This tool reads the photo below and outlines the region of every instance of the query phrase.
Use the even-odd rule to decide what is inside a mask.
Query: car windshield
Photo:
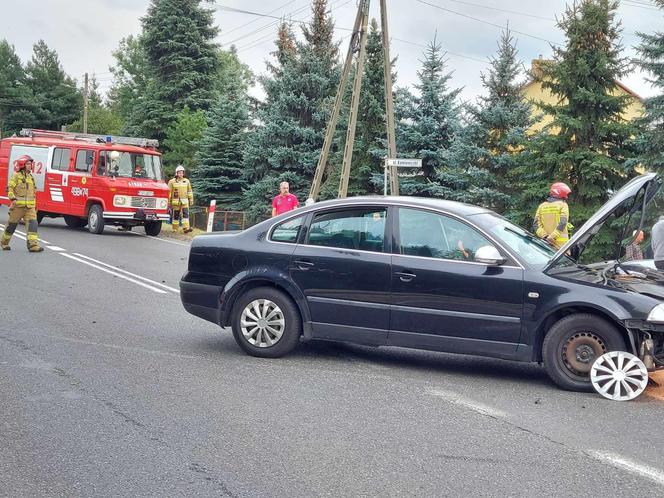
[[[143,154],[120,151],[104,151],[100,155],[98,174],[106,176],[158,180],[162,180],[163,178],[161,161],[159,155]]]
[[[501,242],[513,253],[517,255],[528,264],[539,268],[543,268],[555,254],[556,250],[535,236],[504,218],[494,213],[482,213],[471,217],[481,226]],[[568,261],[567,258],[562,258]]]

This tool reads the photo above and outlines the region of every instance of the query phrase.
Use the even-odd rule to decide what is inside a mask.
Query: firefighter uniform
[[[540,204],[536,212],[533,223],[533,229],[538,237],[543,238],[547,238],[557,249],[563,246],[569,239],[568,227],[569,215],[569,208],[565,200],[551,197],[546,201]]]
[[[173,231],[178,231],[180,224],[185,232],[190,232],[189,215],[189,209],[193,204],[193,193],[190,181],[185,177],[180,178],[176,177],[169,180],[168,184],[169,190],[169,204],[173,212],[172,223]]]
[[[39,246],[37,233],[38,225],[36,211],[36,187],[34,177],[25,169],[21,169],[13,174],[8,185],[8,196],[10,200],[14,202],[14,207],[10,208],[8,223],[0,241],[0,247],[4,250],[10,250],[10,240],[22,218],[28,227],[27,240],[27,247],[30,252],[40,252],[44,250]]]

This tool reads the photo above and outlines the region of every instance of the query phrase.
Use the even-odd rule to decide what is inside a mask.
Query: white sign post
[[[387,180],[388,168],[394,166],[397,168],[422,168],[422,160],[420,159],[389,158],[386,158],[384,165],[384,195],[387,196]]]
[[[214,220],[216,207],[216,199],[215,201],[214,199],[210,201],[209,211],[208,212],[207,233],[209,233],[213,231]],[[226,230],[226,227],[224,227],[224,230]]]

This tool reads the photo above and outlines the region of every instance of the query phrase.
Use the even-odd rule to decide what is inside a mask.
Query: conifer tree
[[[213,41],[218,31],[214,24],[213,11],[202,6],[202,0],[151,0],[147,14],[142,20],[143,31],[141,41],[146,58],[149,79],[146,86],[146,91],[131,117],[131,129],[145,136],[163,139],[166,131],[175,121],[177,114],[187,106],[191,111],[208,110],[214,99],[214,91],[218,62],[216,47]]]
[[[452,73],[446,71],[446,63],[441,44],[434,38],[425,52],[422,67],[418,72],[417,96],[401,89],[398,95],[400,101],[398,106],[400,114],[399,141],[405,154],[422,160],[422,170],[424,177],[419,179],[402,181],[400,189],[407,195],[441,195],[440,185],[438,184],[440,169],[449,163],[447,157],[455,135],[458,131],[460,125],[459,116],[460,110],[457,98],[462,89],[450,89],[449,85]]]
[[[480,97],[477,105],[467,105],[467,124],[457,136],[450,151],[450,166],[447,177],[454,178],[454,191],[452,197],[468,202],[485,206],[502,213],[506,213],[515,199],[514,176],[515,170],[522,162],[524,149],[527,144],[526,132],[531,122],[531,107],[522,95],[519,80],[520,66],[514,41],[508,30],[504,31],[499,39],[497,56],[492,59],[488,73],[482,74],[481,78],[486,94]]]
[[[652,34],[640,33],[641,43],[636,49],[640,57],[637,63],[639,67],[648,73],[648,80],[660,93],[644,100],[646,113],[641,123],[644,128],[644,133],[638,138],[639,161],[647,168],[652,168],[660,170],[664,167],[664,31],[659,31]],[[664,10],[664,0],[655,0],[660,8]]]
[[[194,165],[194,156],[196,152],[197,145],[203,136],[207,127],[207,121],[204,112],[200,110],[196,111],[191,111],[186,105],[183,110],[176,116],[176,120],[167,131],[163,144],[166,151],[163,157],[167,176],[172,176],[177,165],[180,164],[184,166],[188,172],[188,176],[192,174]]]
[[[146,97],[146,90],[149,79],[146,56],[140,37],[131,35],[121,40],[113,55],[116,61],[116,65],[109,68],[113,76],[113,83],[108,95],[109,107],[120,116],[125,124],[125,133],[134,135],[133,122],[140,123],[139,114],[133,115],[140,106],[139,102]],[[140,135],[140,131],[135,134]]]
[[[236,63],[226,65],[223,76],[224,84],[224,91],[220,93],[217,101],[207,116],[209,125],[197,146],[195,164],[191,176],[196,198],[206,204],[214,198],[221,207],[231,207],[242,198],[242,189],[246,187],[244,172],[243,154],[250,125],[249,106],[247,92],[247,69],[237,59],[237,55],[233,53]]]
[[[533,198],[528,212],[521,214],[524,222],[532,215],[539,201],[546,197],[548,184],[554,181],[565,181],[572,189],[570,200],[572,224],[579,226],[606,200],[609,192],[622,186],[628,176],[635,173],[626,162],[635,155],[631,138],[637,134],[637,127],[621,118],[630,97],[616,93],[617,79],[626,73],[629,65],[621,53],[622,48],[619,44],[620,26],[615,17],[618,2],[611,0],[583,0],[568,7],[558,25],[566,33],[565,47],[556,47],[553,63],[541,65],[541,73],[534,76],[560,101],[556,104],[538,103],[538,107],[553,118],[533,148],[534,163],[529,175],[524,175],[530,187],[526,189],[526,196],[539,193],[539,199]],[[590,257],[612,249],[613,243],[608,233],[596,238],[596,250],[587,253]]]
[[[35,104],[33,94],[27,83],[25,71],[19,58],[15,52],[15,48],[5,40],[0,40],[0,138],[16,133],[23,127],[33,127],[35,119]]]
[[[327,8],[327,0],[314,0],[312,4],[313,19],[302,28],[304,41],[295,40],[289,27],[283,24],[279,31],[274,63],[268,65],[269,75],[261,79],[267,98],[257,115],[260,125],[252,134],[245,151],[246,178],[252,183],[245,193],[241,205],[250,211],[254,217],[269,211],[271,197],[277,193],[279,181],[290,181],[291,191],[301,198],[306,198],[322,147],[326,126],[330,115],[339,78],[338,45],[333,39],[334,25]]]
[[[65,73],[61,65],[57,54],[54,50],[50,50],[43,40],[39,40],[33,47],[33,56],[26,66],[27,84],[35,97],[35,109],[36,119],[33,125],[38,128],[54,130],[60,130],[62,125],[70,123],[79,117],[82,112],[83,100],[81,92],[77,89],[75,81]]]

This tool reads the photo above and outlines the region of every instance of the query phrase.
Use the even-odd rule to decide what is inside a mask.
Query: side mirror
[[[476,262],[484,264],[488,266],[499,266],[505,263],[506,260],[499,252],[494,246],[483,246],[477,249],[474,259]]]

